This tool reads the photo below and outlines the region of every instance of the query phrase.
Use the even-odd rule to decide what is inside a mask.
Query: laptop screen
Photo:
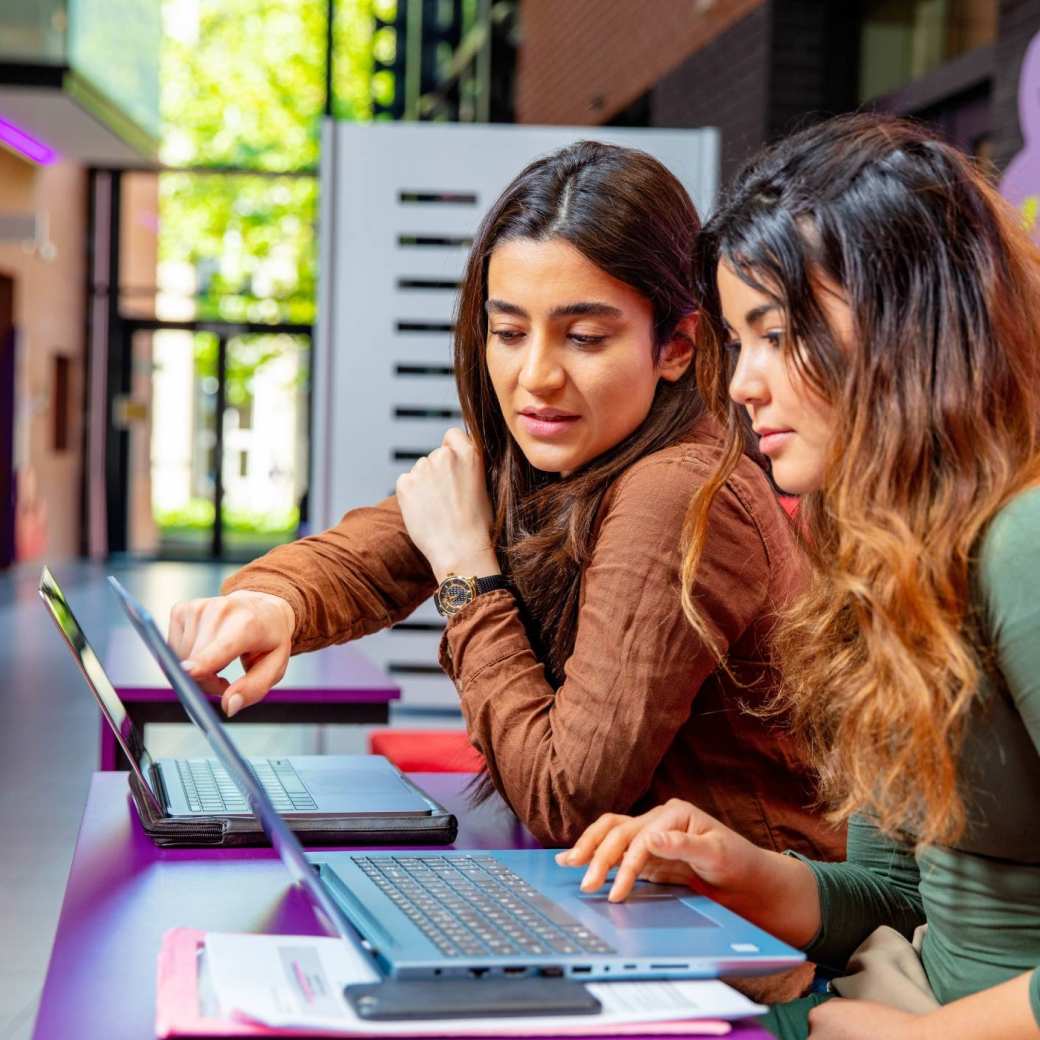
[[[293,877],[304,889],[314,904],[335,931],[353,945],[358,946],[357,933],[318,880],[297,839],[275,808],[245,757],[238,750],[217,714],[195,682],[181,667],[177,656],[163,638],[151,614],[111,575],[108,580],[118,595],[130,620],[170,683],[186,712],[204,734],[215,756],[225,768],[247,801],[272,845]]]
[[[45,567],[42,572],[38,591],[76,660],[94,695],[104,718],[112,729],[120,746],[132,769],[154,800],[153,808],[162,815],[163,811],[152,777],[152,760],[145,747],[140,731],[130,718],[122,702],[71,609],[64,594],[49,569]]]

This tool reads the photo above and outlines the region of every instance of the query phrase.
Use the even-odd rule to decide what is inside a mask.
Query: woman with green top
[[[849,819],[847,861],[830,865],[761,849],[687,802],[672,801],[639,817],[605,816],[560,861],[587,869],[582,888],[597,890],[617,864],[610,899],[623,899],[637,878],[687,881],[835,971],[829,992],[773,1008],[764,1022],[780,1037],[976,1040],[1040,1038],[1040,495],[1040,257],[1003,201],[963,155],[913,125],[873,116],[851,116],[824,123],[773,146],[750,164],[703,234],[706,290],[697,364],[701,391],[730,430],[729,449],[718,472],[695,497],[688,520],[687,590],[697,574],[711,498],[738,454],[741,424],[751,423],[779,487],[801,496],[802,538],[814,562],[814,581],[781,621],[777,647],[785,681],[772,708],[788,712],[811,754],[835,819]],[[687,592],[686,607],[695,629],[705,631],[701,605]]]

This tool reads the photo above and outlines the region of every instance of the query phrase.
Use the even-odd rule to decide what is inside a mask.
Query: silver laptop
[[[368,755],[302,756],[251,758],[250,766],[274,805],[296,829],[325,844],[386,842],[451,841],[455,830],[454,818],[413,785],[385,757]],[[230,836],[229,844],[244,843],[233,836],[263,836],[248,803],[226,768],[216,758],[153,758],[72,611],[67,600],[50,571],[44,567],[38,590],[66,641],[130,765],[145,823],[162,823],[170,833],[184,832],[184,826],[169,828],[168,823],[190,823],[204,835],[206,821],[216,822],[214,833]],[[185,711],[203,731],[208,718],[182,699]]]
[[[551,850],[513,851],[328,852],[306,856],[195,682],[186,674],[146,611],[111,577],[131,620],[188,710],[194,714],[216,755],[243,794],[292,874],[339,933],[356,945],[359,935],[384,974],[398,978],[568,976],[586,979],[713,977],[724,974],[760,974],[782,970],[804,961],[804,955],[712,901],[684,887],[640,883],[625,903],[608,903],[605,893],[583,894],[578,887],[580,873],[558,866]]]

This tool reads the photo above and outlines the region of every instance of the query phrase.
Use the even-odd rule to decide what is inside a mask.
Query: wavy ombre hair
[[[833,119],[780,141],[751,162],[701,236],[702,311],[696,376],[708,409],[727,423],[730,442],[719,470],[694,499],[688,520],[683,602],[696,628],[706,631],[692,593],[712,499],[739,457],[748,418],[727,395],[730,372],[715,276],[719,261],[780,303],[786,316],[789,362],[806,387],[831,407],[834,435],[821,486],[801,500],[798,525],[815,570],[810,587],[780,620],[775,643],[784,681],[772,709],[789,717],[821,773],[821,789],[836,820],[867,811],[887,833],[911,835],[920,843],[951,842],[967,823],[957,775],[958,756],[982,672],[991,666],[973,594],[975,556],[987,524],[1012,496],[1040,480],[1040,255],[983,174],[965,156],[916,125],[884,117],[857,115]],[[852,314],[852,338],[842,343],[826,320],[817,294],[821,282],[837,285]]]

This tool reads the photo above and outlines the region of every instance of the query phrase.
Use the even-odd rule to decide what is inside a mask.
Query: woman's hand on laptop
[[[243,708],[259,702],[284,675],[290,654],[296,618],[291,605],[283,599],[267,593],[239,590],[224,596],[197,599],[176,604],[171,613],[168,641],[185,669],[207,693],[221,695],[221,707],[229,718]],[[244,674],[231,684],[218,674],[237,658],[241,658]]]
[[[618,868],[607,898],[619,902],[629,895],[638,879],[662,883],[684,883],[703,891],[727,883],[731,869],[739,866],[744,844],[754,849],[746,840],[688,802],[674,799],[637,817],[609,813],[602,816],[583,833],[571,850],[558,855],[557,861],[566,866],[587,866],[581,885],[582,891],[591,892],[601,889],[613,867]]]
[[[618,868],[607,898],[615,903],[629,895],[638,879],[660,883],[685,884],[731,909],[793,945],[804,946],[815,936],[820,924],[819,897],[815,878],[810,869],[797,859],[760,848],[689,802],[675,799],[636,817],[608,813],[588,827],[572,848],[557,855],[560,865],[587,868],[580,887],[587,894],[601,889],[613,867]]]

